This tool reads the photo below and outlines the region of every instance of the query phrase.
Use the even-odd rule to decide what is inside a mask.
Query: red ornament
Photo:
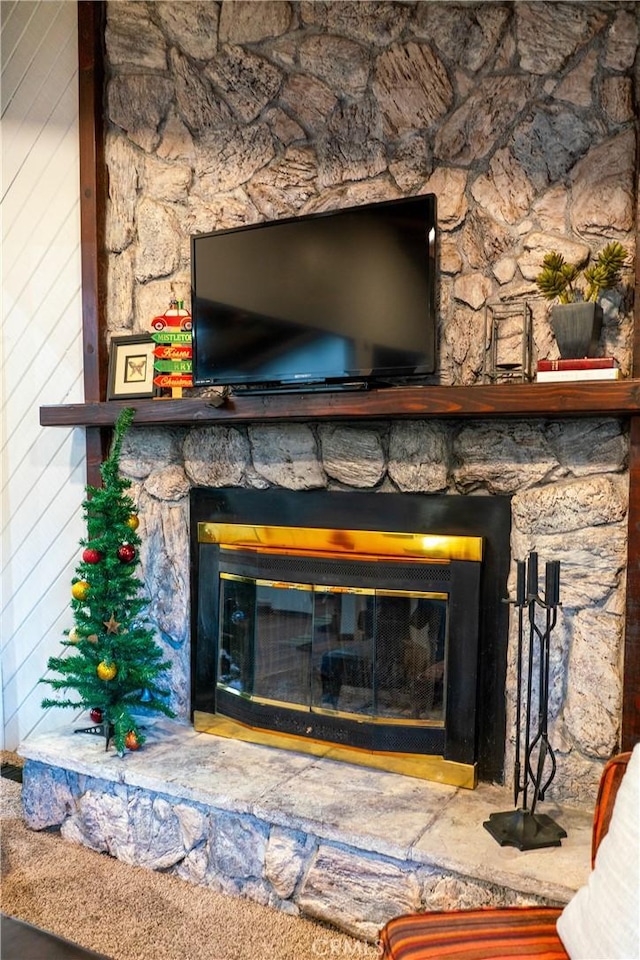
[[[124,563],[129,563],[133,561],[136,555],[135,548],[130,544],[125,543],[118,548],[117,554],[120,561]]]
[[[102,709],[96,707],[90,710],[90,716],[91,720],[95,723],[101,723],[103,718],[103,713]]]
[[[97,564],[102,560],[103,556],[101,552],[94,548],[89,547],[84,550],[82,554],[82,558],[84,562],[91,564]]]
[[[125,747],[130,750],[137,750],[140,746],[137,736],[135,731],[129,731],[126,735],[124,741]]]

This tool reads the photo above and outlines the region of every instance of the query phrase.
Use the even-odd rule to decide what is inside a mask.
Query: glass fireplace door
[[[258,703],[376,721],[444,724],[445,710],[448,615],[447,593],[383,590],[262,580],[220,573],[220,617],[217,688]]]
[[[495,696],[495,646],[506,631],[508,616],[503,599],[509,566],[510,504],[497,498],[375,494],[328,491],[213,489],[193,493],[192,540],[195,578],[192,661],[192,710],[196,730],[465,786],[475,785],[478,750],[495,732],[502,692]],[[485,536],[493,544],[485,556]],[[497,519],[501,537],[493,537]],[[264,522],[277,516],[281,524]]]

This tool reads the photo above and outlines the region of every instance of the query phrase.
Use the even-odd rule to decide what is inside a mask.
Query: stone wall
[[[536,298],[535,280],[543,254],[555,247],[573,260],[615,238],[633,250],[636,197],[633,68],[638,42],[637,4],[631,3],[269,2],[118,2],[107,3],[107,160],[111,190],[106,243],[109,255],[108,327],[111,333],[147,330],[152,317],[167,306],[172,293],[190,300],[189,236],[194,233],[432,191],[438,198],[440,233],[439,382],[475,383],[482,369],[484,303],[532,297],[536,356],[557,356],[544,301]],[[606,299],[603,345],[628,371],[631,322],[628,299],[618,290]]]
[[[120,2],[107,3],[107,161],[109,172],[107,325],[110,335],[144,331],[175,294],[189,302],[189,237],[192,233],[429,191],[438,197],[440,238],[438,382],[471,384],[481,378],[485,303],[529,300],[534,317],[534,356],[557,357],[545,302],[537,297],[534,281],[543,254],[552,247],[580,258],[614,238],[633,250],[637,173],[632,72],[639,39],[636,3],[240,3]],[[182,717],[188,714],[188,568],[187,495],[190,485],[314,487],[513,495],[513,559],[533,550],[562,564],[562,607],[552,668],[552,741],[559,753],[558,796],[580,800],[592,797],[603,760],[618,745],[626,540],[626,438],[620,422],[604,421],[472,423],[416,422],[373,424],[359,429],[333,424],[132,431],[126,468],[136,483],[141,508],[145,569],[156,621],[174,661],[174,703]],[[629,371],[632,324],[629,285],[607,294],[601,347]],[[506,693],[512,711],[513,682]]]

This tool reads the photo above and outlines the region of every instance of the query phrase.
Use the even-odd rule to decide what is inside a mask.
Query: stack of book
[[[606,357],[590,358],[586,357],[575,359],[539,360],[536,369],[536,382],[552,382],[590,380],[615,380],[621,378],[621,372],[617,361],[612,357]]]

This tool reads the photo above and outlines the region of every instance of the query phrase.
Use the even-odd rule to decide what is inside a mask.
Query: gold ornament
[[[96,634],[92,634],[86,637],[89,642],[93,644],[97,644],[99,640],[98,635]]]
[[[69,631],[68,638],[68,642],[75,644],[79,642],[81,638],[76,628],[74,627]]]
[[[139,519],[137,514],[131,514],[127,520],[127,524],[131,530],[136,531],[139,525]]]
[[[90,586],[89,582],[82,580],[74,582],[71,589],[72,595],[76,600],[82,601],[86,599]]]
[[[113,612],[109,620],[103,622],[108,634],[118,635],[118,628],[122,625],[116,621],[114,613]]]
[[[116,664],[114,662],[108,663],[106,661],[102,661],[97,665],[96,671],[99,679],[107,681],[114,679],[118,672]]]

